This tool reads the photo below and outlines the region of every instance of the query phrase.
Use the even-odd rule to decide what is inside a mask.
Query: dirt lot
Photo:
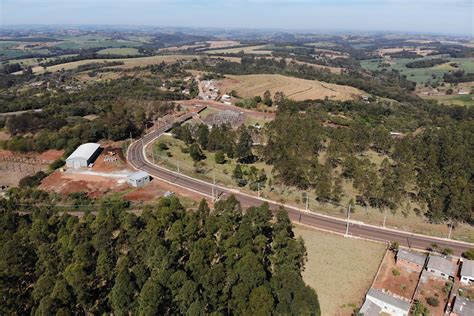
[[[448,301],[448,294],[443,291],[446,284],[446,280],[434,279],[428,279],[425,283],[420,283],[418,292],[415,298],[421,302],[430,310],[430,315],[443,315],[444,309]],[[437,307],[429,305],[426,299],[430,297],[434,297],[438,299],[439,303]]]
[[[410,272],[396,265],[394,253],[390,252],[385,258],[384,262],[382,263],[380,271],[373,285],[375,288],[388,290],[392,293],[406,298],[411,300],[416,289],[419,277],[419,273],[415,272]],[[395,275],[398,271],[399,275]]]
[[[50,150],[40,154],[34,153],[19,154],[6,150],[0,150],[0,186],[17,186],[21,179],[29,175],[32,175],[42,170],[45,171],[51,163],[63,155],[63,151]]]
[[[323,99],[327,98],[335,100],[348,100],[355,99],[365,93],[352,87],[334,84],[325,83],[313,80],[308,80],[290,77],[274,74],[259,74],[255,75],[228,76],[231,80],[225,79],[221,84],[221,88],[226,94],[235,89],[239,95],[245,98],[251,98],[258,95],[262,96],[267,89],[274,95],[277,92],[282,92],[288,97],[298,101],[309,99]]]
[[[385,245],[356,239],[350,239],[334,234],[326,233],[301,226],[296,226],[294,230],[296,235],[304,239],[308,255],[308,260],[303,276],[305,282],[316,290],[321,307],[322,315],[351,315],[354,309],[360,307],[376,273],[385,251]]]

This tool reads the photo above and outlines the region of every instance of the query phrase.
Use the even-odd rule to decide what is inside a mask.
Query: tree
[[[207,125],[205,124],[200,124],[199,126],[196,135],[197,133],[196,139],[198,143],[203,149],[207,149],[208,144],[209,140],[209,129]]]
[[[474,260],[474,249],[470,249],[466,251],[461,255],[464,257],[469,260]]]
[[[272,106],[273,102],[271,96],[271,94],[269,90],[266,90],[264,93],[263,97],[263,101],[265,105],[270,106]]]
[[[253,143],[252,138],[250,134],[245,126],[242,126],[239,130],[240,136],[239,134],[239,139],[237,144],[235,152],[236,156],[239,160],[241,162],[247,163],[248,162],[253,158],[253,154],[251,148]]]
[[[128,315],[132,312],[133,308],[134,297],[135,291],[135,285],[133,280],[129,272],[128,262],[128,258],[124,258],[120,264],[118,273],[115,279],[115,282],[110,293],[109,298],[110,304],[113,308],[114,314],[119,315]]]
[[[215,162],[218,164],[224,164],[225,162],[226,161],[224,152],[222,150],[218,150],[217,152],[216,150],[215,157]]]
[[[195,162],[200,161],[206,158],[201,149],[197,143],[193,143],[190,147],[189,151],[190,155]]]

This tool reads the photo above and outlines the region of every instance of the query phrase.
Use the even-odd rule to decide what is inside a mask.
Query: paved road
[[[167,131],[171,128],[171,124],[161,127],[133,143],[129,148],[127,154],[127,159],[130,164],[137,169],[145,171],[154,177],[180,187],[208,197],[234,195],[241,203],[243,207],[260,205],[264,202],[268,202],[273,211],[282,205],[276,202],[245,194],[238,191],[218,186],[214,186],[214,196],[213,193],[213,185],[209,183],[186,176],[153,164],[144,157],[144,147],[158,137],[162,133]],[[349,226],[349,236],[363,238],[383,242],[398,241],[400,245],[420,249],[425,249],[435,242],[441,248],[449,248],[453,249],[455,255],[459,255],[463,252],[470,248],[474,248],[474,244],[472,244],[445,239],[410,233],[355,222],[351,222]],[[305,211],[292,206],[284,205],[291,220],[294,222],[337,233],[345,234],[347,222],[344,220],[314,213]],[[193,114],[189,114],[179,119],[180,123],[190,118]]]

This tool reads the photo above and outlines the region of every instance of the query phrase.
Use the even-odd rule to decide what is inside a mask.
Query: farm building
[[[127,183],[134,187],[142,187],[144,186],[150,182],[150,177],[148,173],[143,171],[138,171],[140,172],[136,172],[129,175],[127,179]]]
[[[392,315],[395,316],[408,316],[410,309],[410,302],[403,300],[381,290],[370,288],[366,296],[366,300],[360,310],[359,313],[365,316]]]
[[[411,272],[421,272],[424,267],[426,260],[426,255],[424,254],[419,253],[406,250],[402,249],[401,249],[397,251],[396,261],[397,265],[398,265],[405,268],[406,269]]]
[[[76,169],[80,168],[87,167],[92,163],[93,163],[100,153],[100,145],[95,143],[87,143],[79,146],[66,160],[66,167]]]
[[[426,270],[431,276],[448,280],[450,278],[454,278],[455,272],[455,264],[450,260],[443,257],[430,255],[428,259],[428,262],[426,266]]]
[[[474,315],[474,302],[467,299],[463,297],[457,296],[455,299],[452,311],[449,315],[452,316],[469,316]]]
[[[467,285],[474,284],[474,261],[472,260],[463,259],[462,263],[460,277],[461,275],[461,283],[465,285]]]

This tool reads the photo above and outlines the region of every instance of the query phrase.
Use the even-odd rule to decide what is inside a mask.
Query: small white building
[[[66,160],[66,167],[76,169],[87,167],[92,163],[93,163],[100,153],[100,145],[95,143],[87,143],[79,146]]]
[[[149,183],[150,181],[150,177],[148,173],[144,171],[140,171],[131,174],[128,176],[127,181],[128,184],[134,187],[142,187]]]
[[[429,274],[429,275],[433,277],[440,278],[448,280],[450,278],[454,278],[456,270],[456,265],[450,260],[446,258],[438,256],[430,255],[428,259],[428,262],[426,266],[426,270]]]
[[[359,312],[361,314],[365,316],[377,316],[382,315],[403,316],[407,316],[409,313],[411,305],[409,301],[398,298],[388,293],[378,289],[370,288],[366,296],[366,299],[364,303]]]
[[[463,259],[462,261],[461,272],[460,274],[461,278],[461,283],[465,285],[469,285],[474,284],[474,261],[472,260]]]

